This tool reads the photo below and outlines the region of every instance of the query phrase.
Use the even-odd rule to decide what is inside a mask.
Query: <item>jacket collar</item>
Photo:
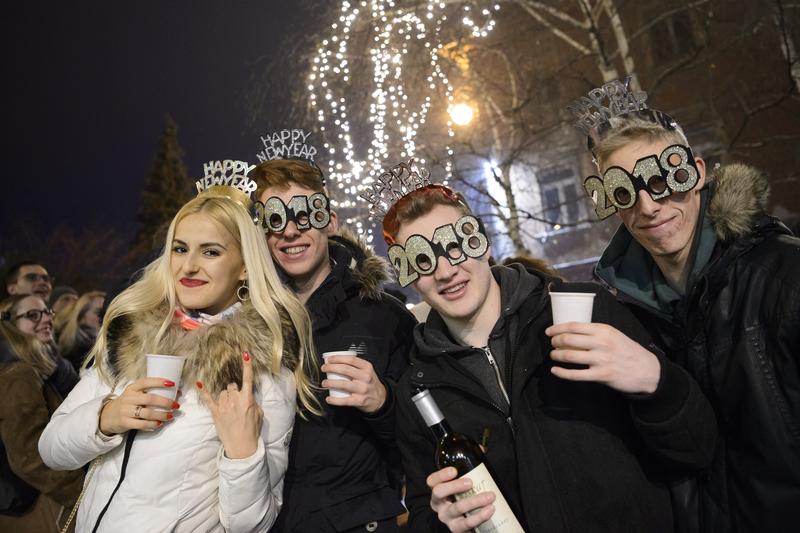
[[[182,378],[185,383],[193,384],[199,378],[212,393],[220,392],[229,383],[241,384],[242,354],[245,350],[251,354],[255,374],[275,375],[279,370],[279,366],[272,356],[272,349],[275,339],[259,313],[250,303],[245,303],[237,312],[218,322],[192,331],[186,331],[176,323],[171,324],[161,339],[155,337],[170,309],[165,305],[153,310],[117,318],[109,325],[108,340],[108,366],[113,379],[135,380],[146,375],[146,353],[176,354],[186,356]],[[281,328],[284,345],[283,354],[283,366],[292,368],[297,359],[299,344],[287,312],[281,311]]]
[[[386,261],[375,255],[365,243],[349,232],[344,231],[329,239],[329,253],[332,264],[331,273],[309,298],[307,307],[311,315],[315,330],[323,329],[336,321],[337,311],[340,304],[349,298],[357,295],[363,301],[376,301],[381,299],[383,295],[381,287],[389,278]]]
[[[342,268],[340,276],[343,280],[345,271],[358,289],[359,297],[363,300],[380,300],[383,294],[382,285],[390,280],[388,262],[383,258],[376,255],[373,251],[362,239],[343,229],[339,234],[332,237],[329,241],[329,247],[331,258],[335,260]]]
[[[536,271],[527,269],[520,264],[508,266],[496,266],[492,268],[492,273],[500,285],[501,291],[501,314],[494,327],[504,322],[514,315],[526,318],[537,316],[546,303],[547,295],[544,287],[551,279]],[[435,358],[442,355],[458,356],[471,351],[473,347],[459,344],[454,340],[440,314],[432,309],[426,321],[415,328],[414,334],[418,357],[423,358]],[[513,343],[519,339],[512,339]],[[519,331],[518,336],[524,332]]]

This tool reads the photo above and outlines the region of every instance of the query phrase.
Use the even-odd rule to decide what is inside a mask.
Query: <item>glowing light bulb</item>
[[[453,123],[459,126],[465,126],[472,122],[474,115],[473,107],[466,103],[462,102],[451,106],[449,109],[449,114]]]

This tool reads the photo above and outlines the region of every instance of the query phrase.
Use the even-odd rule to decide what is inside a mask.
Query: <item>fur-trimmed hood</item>
[[[359,297],[363,300],[380,300],[382,296],[382,285],[390,280],[389,267],[387,260],[375,254],[373,250],[359,237],[347,230],[341,230],[338,234],[330,238],[331,255],[337,262],[348,256],[350,277],[359,285]],[[342,253],[337,253],[337,248],[342,248]]]
[[[156,344],[155,337],[165,316],[170,311],[167,306],[134,315],[116,318],[109,328],[109,371],[114,379],[134,380],[146,376],[146,353],[171,354],[186,356],[182,378],[184,384],[192,385],[199,379],[213,395],[232,383],[242,386],[242,352],[248,351],[252,359],[254,373],[274,375],[280,369],[275,367],[270,349],[275,341],[263,319],[252,305],[246,303],[232,316],[214,324],[191,331],[185,331],[178,325],[170,326],[162,340]],[[282,365],[293,370],[298,361],[299,342],[286,312],[281,317],[284,343]]]
[[[735,163],[719,167],[709,174],[707,178],[713,188],[713,194],[709,205],[707,214],[712,223],[717,237],[720,241],[729,242],[745,236],[751,232],[754,219],[766,211],[770,188],[767,180],[763,173],[754,167],[742,164]]]

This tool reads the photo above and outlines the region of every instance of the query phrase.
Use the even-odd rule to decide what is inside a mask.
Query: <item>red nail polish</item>
[[[175,386],[175,383],[173,381],[169,380],[164,380],[164,386],[167,387],[171,387]]]
[[[197,381],[196,384],[197,388],[199,389],[203,389],[203,385],[201,381]]]
[[[180,404],[177,402],[173,402],[172,407],[172,409],[178,409],[180,408]]]
[[[166,416],[167,420],[171,420],[173,419],[173,415],[170,413],[166,413],[168,414]]]
[[[250,361],[250,355],[247,351],[243,352],[243,357],[244,361]]]
[[[159,427],[163,424],[162,423],[161,421],[157,421],[156,424],[157,427]]]

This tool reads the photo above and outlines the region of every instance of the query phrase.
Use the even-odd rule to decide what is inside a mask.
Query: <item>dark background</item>
[[[45,237],[49,228],[65,224],[76,230],[115,227],[121,235],[132,236],[143,179],[149,173],[167,113],[175,119],[189,177],[201,178],[203,162],[214,159],[253,159],[259,146],[258,133],[272,128],[272,120],[280,121],[281,101],[270,102],[260,124],[252,124],[243,104],[255,65],[279,53],[289,31],[303,30],[305,16],[295,2],[194,0],[133,2],[91,2],[16,2],[6,5],[1,28],[5,53],[3,142],[5,167],[0,204],[0,247],[21,227]]]

